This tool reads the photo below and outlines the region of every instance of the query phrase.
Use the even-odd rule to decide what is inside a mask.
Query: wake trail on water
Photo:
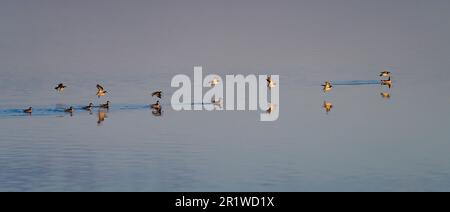
[[[382,82],[379,80],[349,80],[345,81],[331,81],[331,84],[334,85],[349,85],[347,86],[356,85],[378,85]]]
[[[85,113],[94,112],[98,110],[107,110],[108,112],[123,111],[150,110],[150,104],[144,104],[124,105],[118,104],[116,105],[111,105],[109,109],[101,108],[97,106],[94,106],[91,111],[82,109],[86,106],[84,105],[73,106],[74,110],[75,110],[74,114],[81,113]],[[53,107],[51,106],[33,107],[33,112],[31,116],[58,116],[70,114],[65,112],[65,109],[71,106],[68,106],[59,104]],[[24,109],[28,107],[24,107],[23,109],[12,108],[8,108],[0,109],[0,118],[15,117],[25,117],[30,116],[30,114],[24,113]],[[177,105],[214,105],[211,103],[192,103],[190,104],[174,104]],[[170,106],[165,104],[160,104],[164,107]]]

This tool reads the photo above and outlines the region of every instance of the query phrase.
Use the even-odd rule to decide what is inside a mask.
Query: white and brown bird
[[[326,81],[324,85],[322,85],[324,93],[325,92],[327,92],[332,90],[333,86],[331,83],[331,82]]]
[[[22,111],[25,113],[32,114],[33,110],[32,106],[31,108],[30,106],[29,108]]]
[[[97,94],[96,94],[98,97],[99,98],[106,95],[107,91],[100,85],[98,83],[97,86],[96,86],[98,90]]]
[[[326,111],[327,114],[330,112],[333,107],[333,104],[329,102],[327,102],[325,101],[323,105],[323,107]]]
[[[162,98],[162,91],[156,91],[152,93],[152,97],[156,96],[157,97],[160,99]]]
[[[59,92],[63,92],[65,88],[67,88],[67,86],[66,86],[62,83],[61,83],[57,85],[54,89],[58,91]]]

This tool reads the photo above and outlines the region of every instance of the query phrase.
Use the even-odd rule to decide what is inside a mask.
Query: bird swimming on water
[[[156,91],[152,93],[152,97],[156,96],[157,97],[160,99],[162,98],[162,91]]]
[[[65,112],[68,113],[73,113],[74,112],[74,108],[72,106],[67,109],[65,109]]]
[[[57,85],[54,89],[58,91],[59,92],[63,92],[64,90],[67,86],[66,86],[62,83],[61,83]]]
[[[92,110],[93,106],[93,103],[89,103],[89,105],[82,108],[85,110]]]
[[[161,108],[160,101],[155,102],[157,103],[151,105],[150,107],[155,110],[160,110]]]
[[[99,99],[101,96],[105,96],[105,95],[107,92],[101,85],[97,84],[97,86],[96,86],[98,90],[97,94],[96,94],[98,97]]]
[[[109,109],[110,105],[110,101],[108,101],[104,104],[102,104],[99,106],[100,108]]]
[[[25,113],[31,114],[33,112],[33,108],[32,107],[29,107],[29,108],[22,111]]]
[[[388,79],[389,80],[381,80],[381,84],[384,85],[388,86],[390,89],[392,86],[392,80],[390,76]]]
[[[331,83],[327,81],[324,85],[322,85],[324,93],[325,92],[331,91],[333,87]]]

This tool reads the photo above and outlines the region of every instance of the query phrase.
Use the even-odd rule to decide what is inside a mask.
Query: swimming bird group
[[[385,70],[381,72],[379,76],[383,78],[379,81],[381,85],[386,86],[390,89],[392,88],[393,82],[391,76],[391,72],[386,70]],[[323,92],[325,93],[330,92],[333,88],[333,86],[331,82],[330,81],[326,81],[323,85],[321,85],[323,88]],[[325,101],[324,102],[323,107],[328,115],[329,111],[330,112],[333,107],[333,104],[329,102]],[[382,98],[386,99],[390,99],[391,96],[389,92],[382,92],[381,94]],[[387,76],[387,80],[386,78]]]

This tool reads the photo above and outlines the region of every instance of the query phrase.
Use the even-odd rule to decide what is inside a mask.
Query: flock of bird
[[[107,109],[108,110],[109,109],[111,104],[109,100],[106,103],[96,106],[95,107],[93,103],[90,103],[86,106],[82,107],[83,110],[88,111],[92,111],[93,108]],[[155,115],[161,115],[162,109],[162,107],[159,100],[154,104],[150,105],[150,107],[153,111],[151,112]],[[96,95],[99,99],[100,98],[104,96],[108,93],[104,88],[104,87],[98,84],[95,86],[97,87],[97,91]],[[54,89],[58,92],[62,93],[68,87],[62,83],[59,83]],[[72,106],[69,107],[64,109],[64,112],[67,113],[73,114],[75,112],[75,108]],[[156,97],[160,99],[162,98],[162,91],[156,91],[152,93],[152,97]],[[33,107],[29,107],[28,109],[23,110],[23,112],[31,115],[33,112]]]
[[[385,77],[380,80],[381,85],[385,85],[391,88],[392,86],[391,72],[387,71],[380,72],[380,77]],[[83,110],[90,111],[94,108],[109,109],[110,107],[110,101],[105,102],[107,103],[94,106],[91,102],[86,106],[82,107]],[[156,116],[161,116],[162,112],[162,106],[159,99],[155,104],[151,104],[150,107],[152,110],[152,114]],[[99,99],[104,96],[108,93],[101,85],[97,84],[97,91],[96,95]],[[325,93],[329,92],[333,89],[333,85],[330,81],[326,81],[322,86]],[[266,80],[267,82],[267,86],[269,89],[276,86],[276,82],[272,79],[271,75],[268,75]],[[222,103],[222,99],[217,99],[214,95],[211,100],[211,104],[221,107]],[[68,87],[62,83],[59,83],[54,89],[61,93]],[[325,101],[323,106],[327,113],[329,113],[333,107],[332,103]],[[163,92],[159,90],[152,93],[152,97],[156,97],[162,100]],[[212,87],[217,86],[221,81],[216,78],[209,82]],[[64,109],[64,112],[72,114],[76,110],[71,106],[68,108]],[[269,103],[269,108],[265,111],[270,114],[274,109],[274,105]],[[29,107],[28,109],[23,110],[24,113],[31,114],[33,113],[33,108]],[[381,93],[383,98],[390,98],[390,94],[386,92]]]
[[[389,90],[392,86],[393,82],[391,78],[391,72],[386,70],[384,71],[382,71],[379,76],[383,78],[380,80],[380,84],[386,86],[388,86]],[[331,82],[330,81],[326,81],[322,86],[323,88],[323,92],[328,93],[326,92],[330,92],[333,88],[333,86]],[[323,107],[328,115],[329,111],[330,112],[333,107],[333,104],[329,102],[325,101],[324,100]],[[383,98],[388,99],[390,98],[390,93],[386,92],[382,92],[381,95]],[[387,80],[386,78],[387,76]]]

